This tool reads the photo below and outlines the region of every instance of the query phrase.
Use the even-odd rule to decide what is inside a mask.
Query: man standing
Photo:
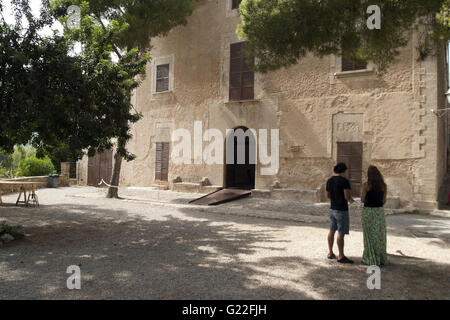
[[[329,252],[328,259],[335,259],[336,257],[333,252],[333,249],[335,232],[338,231],[337,243],[339,251],[338,263],[353,263],[353,261],[347,258],[344,254],[344,238],[346,234],[349,234],[349,215],[348,202],[355,203],[351,195],[351,188],[349,180],[345,176],[347,171],[347,167],[345,163],[339,163],[334,168],[335,175],[327,181],[327,186],[326,188],[328,197],[331,201],[330,220],[330,231],[328,237]]]

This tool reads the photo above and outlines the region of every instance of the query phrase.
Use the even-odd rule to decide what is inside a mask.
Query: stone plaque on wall
[[[363,114],[348,114],[341,113],[333,115],[333,139],[335,143],[339,141],[344,142],[356,142],[363,141],[364,137],[363,132]]]

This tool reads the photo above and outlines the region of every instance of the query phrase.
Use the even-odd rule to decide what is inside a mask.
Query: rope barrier
[[[118,190],[119,186],[114,186],[110,185],[103,180],[105,179],[102,179],[98,185],[100,186],[100,185],[104,184],[109,187],[112,188],[117,188]]]

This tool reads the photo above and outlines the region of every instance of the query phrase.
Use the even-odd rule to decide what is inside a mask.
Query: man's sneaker
[[[355,262],[351,260],[344,256],[343,258],[338,260],[339,263],[348,264],[352,264]]]

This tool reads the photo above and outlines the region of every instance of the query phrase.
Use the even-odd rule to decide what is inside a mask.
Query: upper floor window
[[[362,60],[356,61],[353,60],[346,57],[342,57],[342,72],[350,71],[365,70],[367,69],[368,62]]]
[[[170,64],[163,64],[157,66],[156,75],[156,91],[157,93],[161,92],[165,92],[169,91],[169,78]]]
[[[232,0],[232,9],[238,9],[242,0]]]
[[[246,44],[244,41],[239,43],[235,43],[230,45],[230,68],[229,81],[230,79],[229,88],[229,100],[231,101],[254,100],[254,73],[251,69],[247,61],[244,51]]]

